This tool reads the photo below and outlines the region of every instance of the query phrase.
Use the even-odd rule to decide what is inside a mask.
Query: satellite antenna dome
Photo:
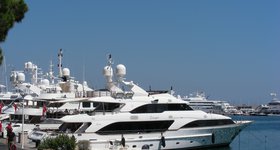
[[[25,77],[24,73],[18,73],[17,77],[17,81],[21,82],[21,83],[25,81]]]
[[[87,83],[87,81],[83,81],[83,86],[88,86]]]
[[[111,67],[109,66],[105,66],[103,70],[103,75],[106,77],[112,77],[113,75],[113,71]]]
[[[43,79],[42,82],[43,85],[49,85],[49,80],[47,79]]]
[[[67,68],[63,68],[63,72],[62,70],[63,74],[63,76],[69,77],[70,75],[70,70]]]
[[[120,64],[116,66],[116,75],[119,77],[124,77],[126,74],[126,67],[122,64]]]
[[[26,69],[32,69],[33,65],[32,62],[27,62],[26,65]]]

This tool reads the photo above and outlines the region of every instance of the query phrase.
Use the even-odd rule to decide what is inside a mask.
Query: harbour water
[[[254,121],[253,124],[252,124],[242,131],[234,140],[230,145],[229,147],[216,148],[208,149],[211,150],[275,150],[279,149],[280,145],[280,116],[233,116],[231,117],[235,120],[250,120]]]

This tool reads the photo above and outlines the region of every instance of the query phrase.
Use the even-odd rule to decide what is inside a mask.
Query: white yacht
[[[224,114],[224,110],[222,106],[223,101],[215,100],[210,100],[206,97],[204,92],[197,92],[194,94],[190,94],[190,96],[186,96],[182,97],[182,100],[184,100],[188,102],[190,107],[194,109],[195,110],[201,110],[207,113],[213,113],[220,114]]]
[[[220,103],[222,104],[223,111],[224,113],[222,114],[227,115],[243,115],[243,112],[242,111],[237,109],[235,106],[231,105],[227,102]]]
[[[56,78],[52,69],[53,65],[51,64],[49,73],[45,75],[41,72],[39,67],[31,62],[25,63],[24,71],[13,71],[10,77],[10,80],[15,88],[19,90],[19,91],[14,99],[9,98],[8,100],[4,101],[3,98],[0,100],[5,102],[5,106],[3,106],[2,111],[3,115],[0,116],[0,121],[5,119],[9,122],[13,122],[14,128],[21,128],[22,120],[24,116],[24,132],[34,128],[34,124],[40,123],[42,128],[49,128],[50,124],[45,126],[41,123],[52,123],[54,118],[60,118],[63,116],[70,114],[75,114],[80,111],[87,112],[91,112],[95,109],[94,106],[83,106],[76,100],[80,100],[87,99],[93,96],[94,90],[88,87],[86,81],[81,84],[72,77],[70,75],[70,70],[67,68],[62,68],[62,50],[60,50],[58,54],[58,61],[59,59],[58,69],[59,74]],[[30,83],[25,81],[25,74],[29,75],[30,73],[31,79]],[[58,124],[51,129],[56,128],[60,125]],[[62,101],[67,99],[67,103]]]
[[[270,94],[272,97],[272,99],[268,104],[264,105],[260,105],[260,106],[256,108],[256,112],[257,114],[270,115],[280,115],[280,101],[277,97],[276,95],[277,95],[276,93],[272,93]]]
[[[116,82],[113,81],[113,73],[111,57],[109,59],[109,65],[105,67],[103,72],[107,82],[107,87],[110,93],[109,96],[94,97],[86,101],[82,100],[82,102],[91,103],[96,106],[95,112],[91,114],[87,114],[69,115],[65,116],[60,119],[63,123],[56,132],[69,134],[71,136],[75,136],[78,142],[84,140],[89,141],[90,149],[144,149],[189,149],[220,146],[228,146],[234,138],[247,126],[252,122],[250,121],[234,121],[229,117],[216,114],[211,114],[198,110],[194,110],[188,106],[187,102],[177,98],[167,93],[163,93],[150,95],[143,89],[131,81],[129,82],[125,81],[124,76],[126,72],[125,66],[121,64],[116,66]],[[46,137],[52,137],[53,134],[46,132],[35,130],[29,133],[28,138],[34,141],[41,140]]]
[[[181,98],[180,96],[177,96],[183,100],[187,101],[189,104],[189,106],[195,110],[201,110],[207,113],[211,113],[227,115],[241,115],[242,113],[242,111],[238,110],[233,106],[228,103],[228,102],[220,100],[211,100],[206,97],[204,92],[197,92],[194,94],[190,94],[190,96],[185,96]]]

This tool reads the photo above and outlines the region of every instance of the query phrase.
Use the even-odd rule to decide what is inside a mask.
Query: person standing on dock
[[[2,124],[2,121],[0,121],[0,135],[3,139],[3,137]]]
[[[15,149],[15,143],[14,145],[15,138],[15,134],[12,130],[12,128],[9,130],[7,130],[7,134],[8,146],[8,150],[11,150]]]
[[[12,123],[10,122],[6,127],[7,133],[8,135],[8,132],[12,131]]]

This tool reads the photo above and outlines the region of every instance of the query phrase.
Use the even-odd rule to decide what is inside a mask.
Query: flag
[[[0,132],[2,132],[2,122],[0,122]]]
[[[14,102],[13,105],[15,111],[16,113],[17,107],[17,106]]]
[[[2,108],[4,107],[3,103],[0,103],[0,115],[2,112]]]
[[[47,110],[47,108],[45,104],[43,104],[43,107],[42,116],[44,116]]]

